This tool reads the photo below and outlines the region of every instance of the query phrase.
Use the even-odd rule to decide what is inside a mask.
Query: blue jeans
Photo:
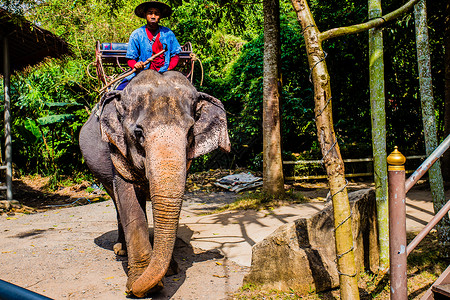
[[[130,81],[131,80],[124,79],[119,85],[116,89],[117,90],[123,90],[127,85]]]

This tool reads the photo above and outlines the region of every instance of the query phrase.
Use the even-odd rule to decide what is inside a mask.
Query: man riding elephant
[[[160,18],[170,16],[171,8],[163,3],[153,1],[144,3],[136,7],[135,12],[137,16],[147,19],[147,24],[131,33],[127,54],[130,66],[140,70],[125,80],[118,90],[106,93],[80,131],[79,143],[81,151],[86,163],[93,174],[103,185],[113,200],[117,210],[118,230],[118,239],[113,248],[116,255],[128,255],[128,279],[126,285],[126,292],[142,298],[148,293],[162,289],[162,279],[171,267],[171,260],[176,237],[185,186],[186,174],[192,160],[217,148],[230,152],[230,143],[227,130],[226,114],[223,104],[217,99],[207,94],[198,92],[188,79],[182,73],[170,70],[178,60],[177,55],[180,51],[180,47],[174,35],[169,29],[158,25]],[[146,201],[152,201],[152,209],[154,233],[153,246],[150,242],[146,208]],[[143,66],[144,61],[162,48],[166,50],[164,54],[153,61],[150,66]]]
[[[138,72],[144,69],[152,69],[162,73],[166,71],[174,69],[177,65],[179,61],[179,54],[181,51],[181,47],[174,34],[169,28],[159,25],[161,18],[171,17],[172,11],[171,7],[164,3],[156,1],[152,1],[142,3],[135,8],[135,14],[141,18],[146,19],[147,23],[133,31],[129,39],[127,50],[126,58],[128,58],[128,65],[131,69],[135,68]],[[136,72],[125,78],[118,86],[116,90],[123,90],[130,80],[136,76]],[[153,55],[162,51],[163,49],[165,52],[156,58],[148,65],[144,65],[144,62]]]

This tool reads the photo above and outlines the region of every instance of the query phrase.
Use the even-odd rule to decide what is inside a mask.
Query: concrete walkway
[[[18,214],[12,216],[0,215],[0,263],[2,267],[1,279],[55,299],[127,299],[124,293],[126,278],[126,258],[116,257],[111,249],[117,238],[116,215],[113,202],[107,201],[88,205],[54,210],[30,215]],[[181,214],[180,225],[175,252],[175,257],[180,267],[180,273],[165,278],[165,287],[162,292],[151,297],[155,299],[215,299],[228,299],[229,295],[240,288],[251,261],[251,247],[270,234],[280,226],[298,218],[312,215],[323,207],[324,202],[317,202],[286,206],[267,211],[242,211],[205,215],[204,213],[236,199],[236,195],[231,193],[215,193],[211,194],[187,194]],[[414,190],[407,195],[407,231],[419,231],[434,216],[430,192],[425,190]]]
[[[201,215],[195,206],[189,205],[183,208],[180,221],[181,226],[179,235],[185,242],[189,242],[195,247],[205,250],[218,250],[227,258],[242,266],[251,266],[251,247],[262,240],[283,224],[291,222],[301,217],[309,217],[324,208],[325,202],[314,202],[280,207],[269,211],[249,211],[226,212],[210,215]],[[407,194],[406,205],[406,226],[408,232],[419,232],[431,219],[434,215],[433,205],[430,191],[414,189]]]

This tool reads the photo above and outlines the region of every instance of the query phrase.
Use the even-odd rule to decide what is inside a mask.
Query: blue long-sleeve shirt
[[[128,44],[126,58],[135,60],[136,61],[145,61],[149,58],[154,54],[152,50],[152,44],[147,35],[146,30],[146,25],[145,25],[135,30],[134,30],[130,36]],[[163,46],[163,49],[167,49],[164,53],[164,59],[165,57],[164,65],[160,68],[158,72],[162,73],[168,70],[169,65],[171,57],[172,57],[181,52],[181,47],[174,34],[169,28],[160,25],[159,30],[160,35],[159,40]],[[136,74],[136,72],[126,77],[127,80],[131,80]],[[148,69],[151,64],[147,64],[144,69]]]

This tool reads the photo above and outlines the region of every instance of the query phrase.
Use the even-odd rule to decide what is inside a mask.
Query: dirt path
[[[13,283],[54,299],[125,299],[124,288],[126,281],[126,258],[116,257],[111,249],[117,237],[116,214],[111,200],[88,205],[50,210],[34,214],[26,214],[4,215],[0,216],[0,258],[1,268],[0,279]],[[267,212],[250,211],[235,213],[225,212],[218,215],[206,216],[202,214],[226,203],[232,202],[237,196],[233,193],[209,193],[187,194],[181,215],[180,226],[175,252],[175,258],[180,268],[180,273],[165,278],[165,288],[161,293],[154,295],[152,299],[225,299],[242,286],[242,280],[248,269],[251,246],[269,234],[282,224],[293,220],[301,214],[311,214],[320,209],[320,203],[284,207]],[[418,190],[408,194],[408,208],[409,230],[419,230],[427,220],[433,217],[429,190]],[[319,189],[304,192],[305,194],[326,196],[326,191]]]
[[[13,216],[0,216],[1,239],[0,244],[1,270],[0,279],[7,281],[54,299],[125,299],[124,288],[126,280],[126,258],[115,257],[112,248],[117,236],[114,204],[111,200],[84,206],[58,209],[30,215],[17,213]],[[175,260],[179,263],[180,270],[178,274],[165,278],[165,290],[152,299],[225,299],[227,294],[236,290],[241,286],[243,277],[247,269],[227,259],[216,250],[208,251],[194,248],[180,238],[176,242]],[[213,195],[203,195],[199,197],[187,197],[183,211],[184,216],[197,215],[221,204],[231,202],[237,195],[229,193],[218,193]],[[180,225],[180,232],[185,238],[194,234],[186,225]]]

